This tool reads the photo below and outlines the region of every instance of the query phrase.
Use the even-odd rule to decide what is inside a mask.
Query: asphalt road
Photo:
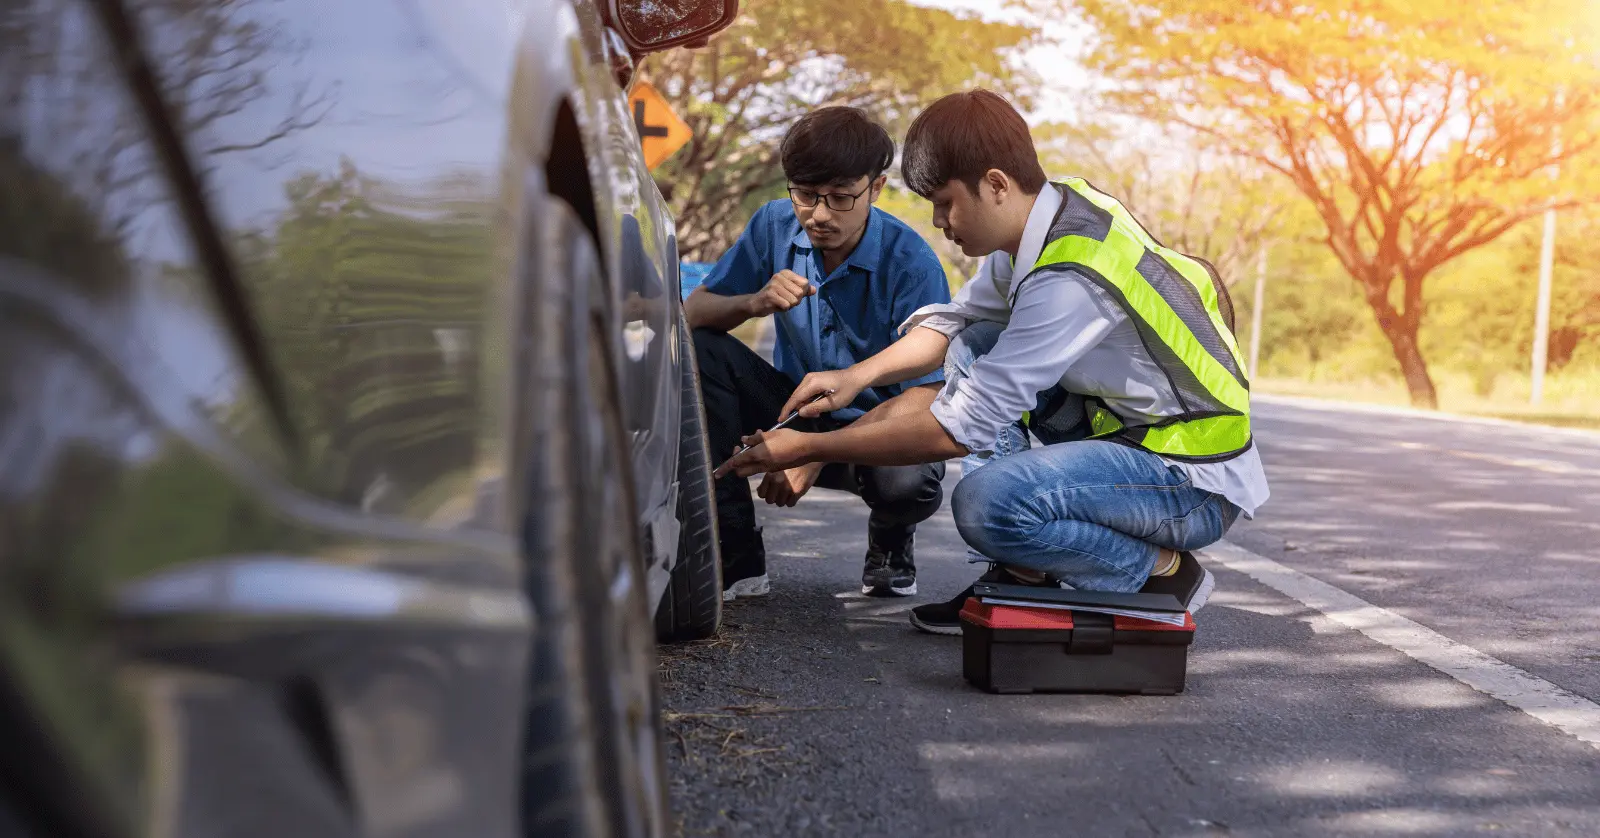
[[[715,642],[666,650],[663,665],[674,800],[683,835],[1036,836],[1600,835],[1600,519],[1600,436],[1273,401],[1259,405],[1258,433],[1274,494],[1256,521],[1241,523],[1211,560],[1219,591],[1201,616],[1185,694],[1176,697],[990,696],[962,682],[959,639],[917,634],[905,620],[909,607],[957,592],[975,575],[946,511],[920,529],[917,545],[921,596],[901,601],[866,600],[857,594],[867,510],[855,497],[821,490],[766,519],[774,594],[730,608],[728,632]]]

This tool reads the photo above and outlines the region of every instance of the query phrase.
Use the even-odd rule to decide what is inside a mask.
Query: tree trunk
[[[1436,410],[1438,406],[1436,390],[1417,340],[1418,324],[1406,323],[1402,317],[1395,322],[1383,322],[1383,318],[1379,318],[1381,327],[1392,346],[1395,357],[1401,368],[1413,406]]]

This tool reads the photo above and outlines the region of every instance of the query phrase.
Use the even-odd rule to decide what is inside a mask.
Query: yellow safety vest
[[[1078,177],[1061,182],[1063,199],[1038,260],[1029,273],[1010,287],[1012,300],[1023,282],[1038,274],[1070,269],[1090,278],[1124,308],[1176,396],[1180,409],[1155,423],[1132,424],[1093,398],[1087,402],[1093,438],[1110,439],[1178,459],[1202,462],[1228,460],[1251,447],[1249,387],[1244,362],[1232,330],[1233,308],[1220,278],[1207,262],[1163,247],[1115,198],[1100,192]]]

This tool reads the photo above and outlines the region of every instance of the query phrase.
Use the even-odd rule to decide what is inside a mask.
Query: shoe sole
[[[722,596],[724,602],[729,602],[741,597],[760,597],[770,594],[770,580],[768,575],[764,574],[760,576],[737,580],[724,590]]]
[[[904,597],[917,595],[917,584],[913,582],[908,586],[882,586],[862,585],[862,594],[870,597]]]
[[[1205,570],[1201,582],[1189,602],[1187,610],[1192,615],[1204,607],[1215,588],[1215,578],[1209,570]]]
[[[960,625],[951,626],[947,625],[937,625],[924,622],[913,612],[910,616],[910,621],[913,626],[921,631],[932,634],[946,636],[958,636],[962,634],[962,629]]]

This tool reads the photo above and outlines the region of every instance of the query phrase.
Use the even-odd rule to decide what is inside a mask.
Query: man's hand
[[[792,508],[814,485],[824,467],[823,463],[811,463],[779,472],[768,472],[758,487],[757,494],[769,504]]]
[[[785,404],[778,417],[779,421],[789,416],[794,410],[799,409],[802,418],[813,418],[849,407],[866,387],[866,382],[851,369],[820,372],[807,374]],[[811,399],[831,391],[830,395],[811,403]]]
[[[807,279],[789,270],[783,270],[777,274],[757,293],[750,300],[751,317],[762,317],[791,309],[804,299],[814,294],[816,290]]]
[[[744,478],[754,474],[769,474],[786,470],[809,462],[809,439],[811,435],[788,429],[781,429],[770,433],[759,431],[742,439],[742,443],[753,447],[733,457],[715,471],[713,477],[718,479],[730,472]]]

